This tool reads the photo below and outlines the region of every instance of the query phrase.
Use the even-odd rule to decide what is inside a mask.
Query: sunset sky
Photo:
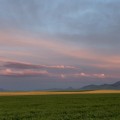
[[[34,90],[56,88],[65,88],[69,87],[78,88],[85,85],[92,84],[113,83],[120,80],[120,0],[0,0],[0,88],[11,90]]]

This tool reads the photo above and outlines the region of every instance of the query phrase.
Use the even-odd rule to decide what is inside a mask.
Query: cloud
[[[46,37],[37,37],[28,35],[28,33],[25,34],[25,33],[18,31],[20,32],[16,32],[14,31],[10,32],[6,31],[8,32],[1,32],[0,43],[1,45],[0,52],[1,50],[0,55],[17,59],[21,59],[21,56],[23,56],[22,60],[23,59],[25,59],[33,61],[32,59],[34,58],[34,60],[37,59],[44,59],[41,61],[45,61],[45,60],[50,64],[49,62],[53,63],[53,59],[58,65],[60,63],[57,61],[61,61],[65,64],[69,62],[70,65],[70,61],[75,64],[74,62],[77,61],[77,64],[79,64],[78,60],[79,61],[81,61],[80,64],[86,64],[94,66],[107,66],[114,67],[114,66],[118,67],[119,65],[120,56],[116,54],[107,54],[104,50],[103,53],[101,49],[99,52],[99,49],[95,50],[94,47],[92,48],[87,47],[89,48],[79,46],[79,44],[77,45],[73,45],[69,43],[60,41],[61,40],[56,41],[55,38],[53,39]],[[65,67],[63,66],[57,66],[60,67]],[[50,59],[49,61],[47,60]],[[68,59],[70,60],[65,60]],[[39,52],[39,56],[38,54]],[[55,67],[57,67],[56,65]],[[45,52],[42,52],[43,51]],[[59,58],[61,59],[58,59]]]
[[[79,69],[74,66],[57,65],[45,65],[33,64],[25,62],[14,61],[14,60],[1,59],[0,62],[0,75],[13,76],[38,76],[43,75],[48,77],[49,74],[49,77],[56,77],[60,75],[58,74],[62,74],[64,72],[77,71],[75,70]]]
[[[93,74],[85,73],[76,73],[78,74],[73,74],[74,77],[82,77],[95,78],[107,78],[109,76],[106,76],[106,75],[102,73],[103,74],[96,73],[98,74],[95,74],[91,73]]]
[[[43,68],[43,66],[41,65],[34,65],[29,63],[19,62],[5,62],[3,66],[6,68],[10,68],[19,69],[34,69]]]
[[[69,66],[65,65],[67,66],[63,65],[39,65],[28,63],[23,62],[9,61],[10,62],[7,61],[3,63],[3,67],[8,68],[21,69],[44,69],[42,68],[51,69],[69,69],[67,70],[72,69],[78,69],[74,66]]]
[[[119,66],[118,69],[112,69],[108,71],[108,70],[110,67],[109,65],[109,67],[102,65],[104,66],[88,66],[87,64],[86,69],[84,65],[80,67],[80,66],[57,65],[49,65],[35,64],[24,62],[23,62],[1,58],[0,61],[0,66],[1,76],[3,73],[4,77],[5,75],[16,76],[24,76],[39,75],[43,74],[52,78],[52,77],[57,79],[58,78],[63,78],[67,79],[69,78],[73,78],[73,79],[78,77],[79,78],[87,77],[88,78],[115,78],[115,75],[118,79],[120,77],[119,74]],[[46,71],[46,74],[43,73]],[[48,75],[47,73],[48,71]],[[86,72],[83,72],[84,71]]]
[[[21,29],[24,31],[31,31],[34,33],[43,34],[45,33],[46,35],[51,34],[55,36],[63,38],[64,41],[76,41],[77,44],[82,44],[88,47],[101,47],[101,51],[104,46],[104,50],[107,47],[113,48],[113,44],[114,45],[119,47],[119,35],[119,31],[120,27],[119,24],[120,18],[119,5],[120,1],[118,0],[109,0],[105,1],[101,0],[90,0],[92,1],[86,0],[74,0],[76,1],[68,0],[67,1],[61,0],[50,0],[52,1],[47,0],[43,1],[44,0],[28,0],[24,1],[22,0],[18,1],[14,0],[10,1],[6,0],[1,2],[0,10],[1,10],[0,14],[1,18],[1,26],[4,22],[4,24],[11,25],[13,27],[15,24],[15,28]]]
[[[19,77],[24,76],[48,76],[49,75],[47,71],[43,70],[45,71],[41,70],[37,71],[33,70],[14,70],[10,69],[6,69],[4,70],[0,70],[0,75],[5,76],[15,76]]]

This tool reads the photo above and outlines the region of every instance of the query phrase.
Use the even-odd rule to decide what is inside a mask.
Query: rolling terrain
[[[117,82],[116,82],[112,84],[108,84],[96,85],[91,85],[85,86],[79,89],[84,90],[120,90],[120,81],[119,81]]]

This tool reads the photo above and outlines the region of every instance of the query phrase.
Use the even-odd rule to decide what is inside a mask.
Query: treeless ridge
[[[116,93],[120,93],[120,90],[94,90],[92,91],[83,91],[73,92],[75,91],[71,92],[67,91],[65,92],[61,92],[47,91],[39,91],[25,92],[0,92],[0,96],[12,96],[27,95],[56,95],[71,94],[105,94]]]

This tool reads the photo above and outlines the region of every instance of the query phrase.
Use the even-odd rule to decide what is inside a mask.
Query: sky
[[[120,80],[120,9],[120,0],[0,0],[0,88],[11,90],[36,90],[56,88],[66,88],[68,87],[79,88],[85,85],[94,84],[113,83]]]

